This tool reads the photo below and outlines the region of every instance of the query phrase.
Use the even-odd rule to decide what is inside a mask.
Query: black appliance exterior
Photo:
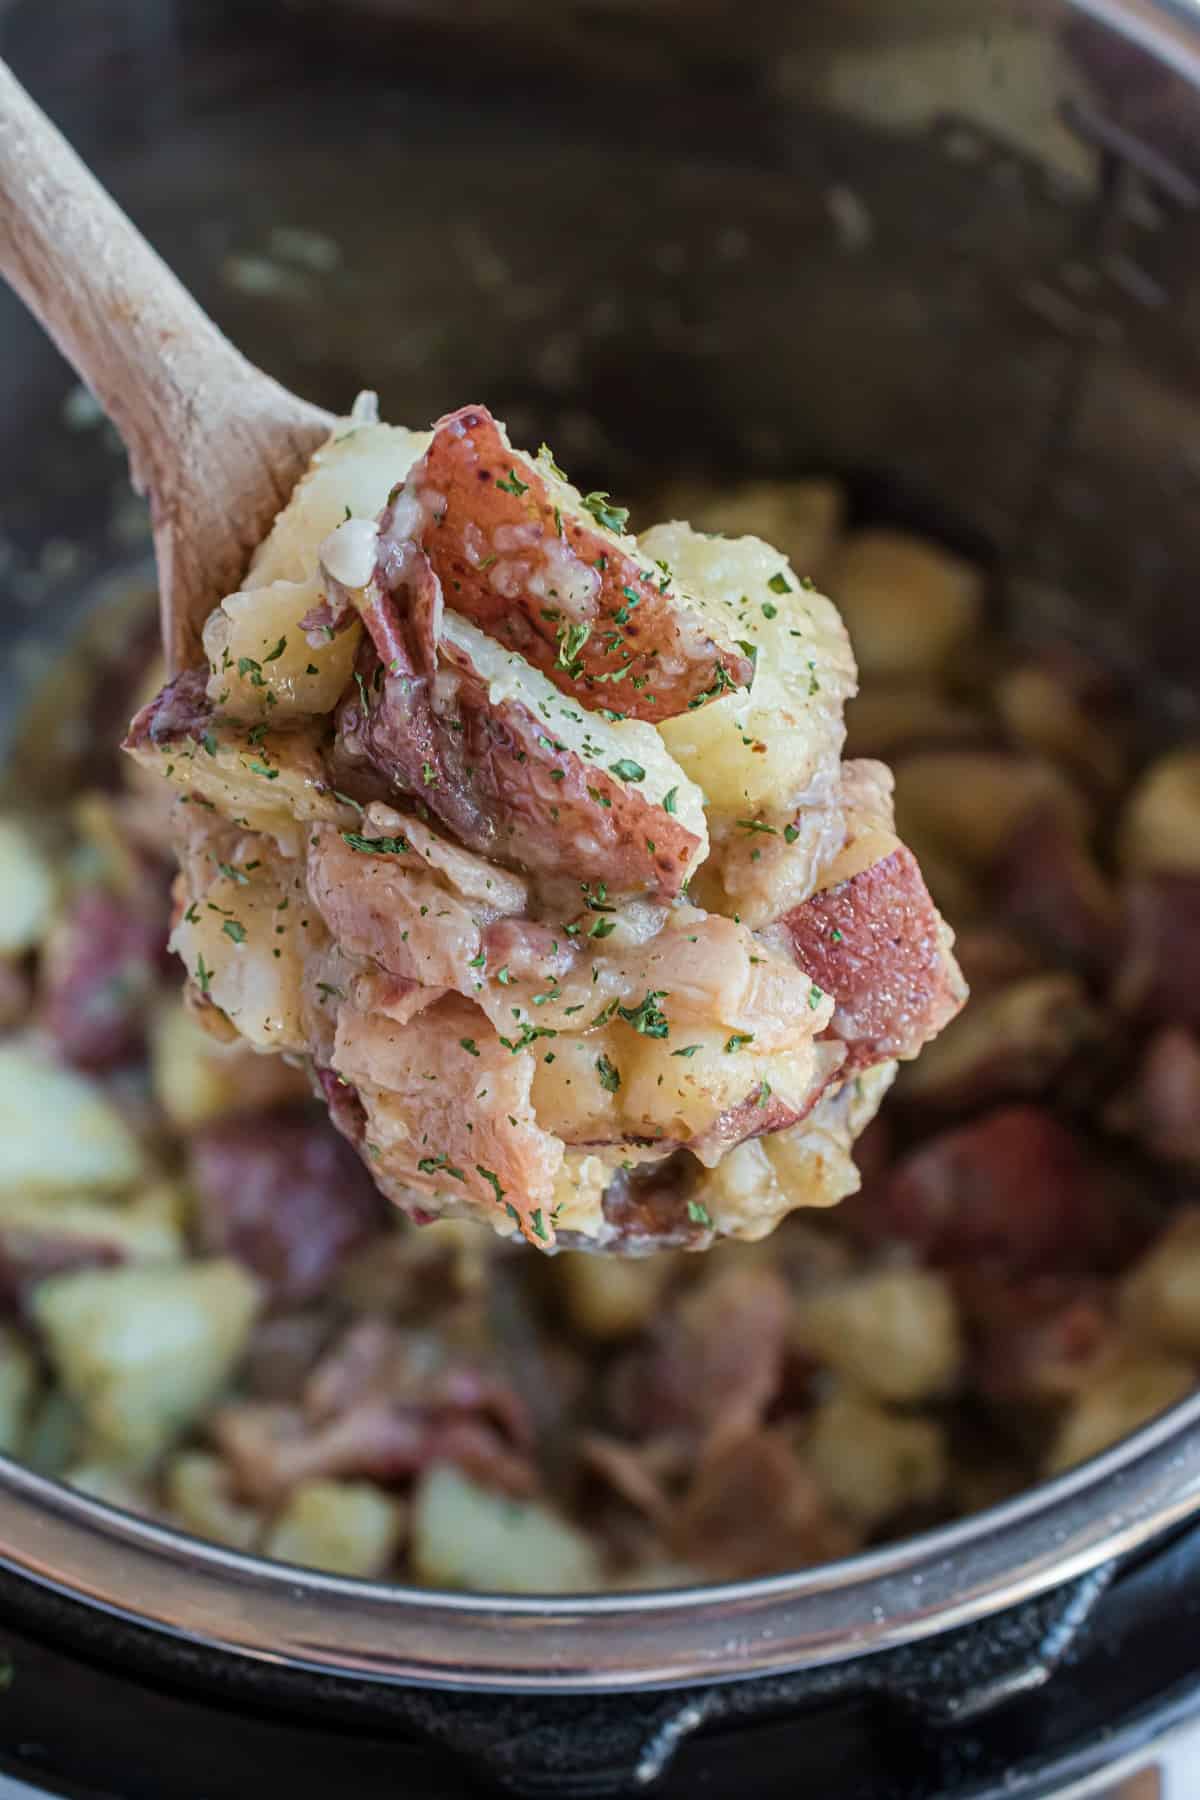
[[[9,1576],[0,1578],[0,1768],[44,1792],[85,1800],[196,1800],[284,1790],[298,1800],[326,1800],[330,1792],[443,1800],[447,1796],[609,1797],[651,1791],[662,1800],[704,1795],[716,1800],[789,1800],[798,1793],[822,1793],[844,1800],[1035,1800],[1152,1745],[1179,1722],[1200,1717],[1200,1530],[1192,1526],[1119,1571],[1109,1566],[1021,1608],[923,1644],[802,1674],[689,1690],[614,1696],[483,1695],[337,1681],[212,1653],[131,1627]]]

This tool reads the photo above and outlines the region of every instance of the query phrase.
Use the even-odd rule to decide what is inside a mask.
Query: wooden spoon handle
[[[228,342],[0,60],[0,272],[19,293],[100,402],[125,442],[135,487],[150,499],[168,659],[176,669],[201,660],[200,629],[212,605],[239,585],[250,556],[333,422],[330,415],[296,397],[252,365]]]
[[[159,448],[188,438],[196,395],[214,381],[245,379],[249,368],[0,60],[0,269],[95,395],[124,439],[138,491],[153,492],[159,485]]]

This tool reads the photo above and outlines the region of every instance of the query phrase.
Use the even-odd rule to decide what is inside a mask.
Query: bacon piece
[[[396,515],[418,517],[421,539],[453,607],[543,671],[561,688],[593,706],[609,706],[635,717],[659,721],[751,683],[754,662],[628,538],[604,524],[604,497],[597,496],[591,509],[552,470],[517,453],[486,407],[470,405],[438,421],[428,453],[411,469]]]
[[[693,1445],[698,1454],[717,1455],[725,1446],[738,1441],[759,1426],[780,1387],[787,1344],[790,1301],[785,1283],[770,1269],[731,1269],[703,1282],[660,1322],[648,1342],[617,1363],[610,1382],[610,1403],[623,1430],[640,1439],[674,1435]]]
[[[956,1286],[975,1339],[973,1380],[982,1395],[996,1403],[1055,1403],[1079,1395],[1091,1382],[1099,1366],[1112,1354],[1117,1334],[1110,1286],[1091,1276],[1035,1276],[997,1284],[993,1279],[964,1270]]]
[[[965,988],[950,949],[950,937],[928,893],[914,856],[898,843],[886,855],[835,886],[815,894],[783,919],[797,962],[837,1001],[830,1032],[848,1046],[846,1073],[892,1058],[911,1058],[955,1016],[965,1002]]]
[[[471,1365],[452,1361],[439,1364],[430,1340],[405,1334],[379,1319],[359,1321],[323,1356],[306,1383],[301,1405],[232,1405],[216,1415],[212,1428],[240,1491],[258,1503],[274,1504],[300,1481],[316,1477],[364,1477],[391,1484],[406,1480],[431,1463],[451,1460],[475,1477],[515,1494],[531,1492],[537,1481],[530,1459],[532,1432],[528,1415],[517,1395],[502,1382]]]
[[[549,1248],[555,1240],[549,1217],[555,1175],[563,1157],[562,1143],[536,1124],[530,1099],[534,1059],[528,1050],[509,1051],[488,1031],[477,1008],[452,996],[403,1027],[378,1015],[362,1015],[346,1004],[339,1007],[333,1067],[356,1085],[367,1114],[366,1142],[376,1180],[507,1214],[536,1247]]]
[[[200,742],[212,719],[214,708],[206,693],[209,670],[202,668],[182,671],[138,712],[130,724],[123,747],[128,750],[148,745],[160,746],[186,736]]]
[[[235,1256],[263,1282],[276,1304],[295,1304],[320,1293],[348,1251],[378,1230],[386,1221],[386,1207],[359,1161],[322,1118],[298,1113],[275,1113],[213,1125],[194,1135],[189,1147],[190,1174],[198,1199],[198,1231],[205,1251]]]
[[[814,1474],[801,1461],[784,1430],[759,1430],[730,1444],[703,1464],[670,1526],[669,1543],[679,1557],[719,1579],[739,1579],[847,1555],[858,1545],[856,1535],[835,1516],[830,1501]]]

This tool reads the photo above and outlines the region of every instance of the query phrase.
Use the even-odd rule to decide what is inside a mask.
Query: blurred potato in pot
[[[896,1096],[909,1104],[951,1110],[1045,1091],[1082,1050],[1103,1040],[1103,1024],[1097,1009],[1090,1003],[1082,980],[1069,972],[1050,972],[1008,984],[989,994],[978,996],[925,1049],[920,1058],[901,1067]]]
[[[163,1480],[164,1494],[168,1504],[188,1531],[217,1543],[241,1550],[250,1550],[255,1546],[262,1531],[263,1519],[254,1509],[234,1499],[229,1468],[219,1457],[205,1451],[190,1450],[181,1452],[170,1459],[165,1468]]]
[[[780,548],[799,576],[817,577],[833,550],[845,511],[845,496],[839,484],[830,480],[712,482],[694,478],[671,482],[655,497],[654,516],[662,520],[687,520],[696,531],[721,534],[733,538],[752,535]]]
[[[841,1510],[863,1530],[871,1530],[898,1513],[937,1501],[947,1480],[947,1454],[943,1427],[934,1420],[893,1414],[872,1399],[847,1387],[841,1387],[817,1408],[807,1445],[809,1465]]]
[[[1044,1471],[1048,1476],[1060,1473],[1103,1451],[1183,1399],[1195,1387],[1194,1369],[1190,1363],[1161,1351],[1132,1347],[1113,1362],[1077,1400],[1063,1420],[1049,1450]]]
[[[855,532],[843,541],[828,570],[828,585],[845,621],[863,679],[898,679],[940,674],[982,622],[983,582],[978,568],[934,543],[898,530],[871,528]]]
[[[57,888],[54,872],[28,827],[14,817],[0,817],[0,956],[20,955],[42,942],[52,920]]]
[[[1118,852],[1124,868],[1131,872],[1200,873],[1200,748],[1181,748],[1162,757],[1145,771],[1127,800],[1118,831]]]
[[[566,1312],[572,1325],[589,1337],[602,1342],[617,1341],[635,1334],[650,1324],[675,1267],[675,1259],[665,1253],[650,1258],[632,1259],[599,1258],[585,1253],[566,1253],[551,1264],[552,1278],[561,1293]]]
[[[208,1408],[228,1378],[246,1342],[258,1305],[257,1287],[248,1275],[231,1259],[107,1269],[87,1269],[53,1277],[37,1286],[32,1301],[33,1317],[42,1332],[51,1368],[84,1417],[87,1452],[139,1465],[150,1463]]]
[[[278,1056],[256,1054],[240,1041],[221,1043],[210,1034],[182,1001],[169,997],[157,1009],[150,1031],[151,1078],[154,1094],[170,1126],[185,1133],[216,1120],[305,1100],[311,1091],[304,1072]]]
[[[1137,1263],[1123,1276],[1118,1286],[1121,1319],[1142,1339],[1182,1355],[1200,1358],[1200,1206],[1189,1207],[1178,1213]]]
[[[1050,757],[1087,786],[1108,793],[1119,786],[1125,774],[1126,752],[1120,731],[1098,705],[1088,706],[1087,677],[1096,673],[1083,668],[1070,670],[1064,657],[1027,661],[1001,675],[995,689],[997,712],[1014,741],[1027,750]]]
[[[926,844],[973,872],[987,872],[1022,820],[1036,809],[1045,808],[1082,831],[1088,824],[1088,809],[1075,788],[1050,762],[1006,749],[964,749],[926,750],[899,759],[894,770],[896,827],[903,841],[915,846],[923,863]]]
[[[873,682],[848,703],[846,714],[846,755],[855,758],[890,758],[902,751],[987,740],[990,723],[982,713],[944,696],[933,684],[923,678],[911,682]]]
[[[298,1485],[266,1537],[264,1548],[266,1556],[288,1563],[366,1579],[381,1577],[393,1561],[404,1534],[408,1509],[370,1482],[315,1479]]]
[[[791,1331],[792,1344],[876,1398],[895,1402],[915,1402],[943,1393],[953,1385],[963,1356],[956,1306],[948,1280],[935,1272],[914,1268],[889,1268],[799,1296]]]
[[[145,1161],[141,1145],[97,1083],[72,1071],[57,1067],[32,1045],[13,1040],[0,1046],[0,1190],[43,1192],[82,1190],[117,1191],[132,1184],[143,1173]]]

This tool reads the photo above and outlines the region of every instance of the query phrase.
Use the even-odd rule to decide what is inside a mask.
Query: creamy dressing
[[[379,531],[373,519],[350,518],[339,525],[322,540],[318,552],[321,574],[352,590],[365,588],[372,580],[379,554]]]

